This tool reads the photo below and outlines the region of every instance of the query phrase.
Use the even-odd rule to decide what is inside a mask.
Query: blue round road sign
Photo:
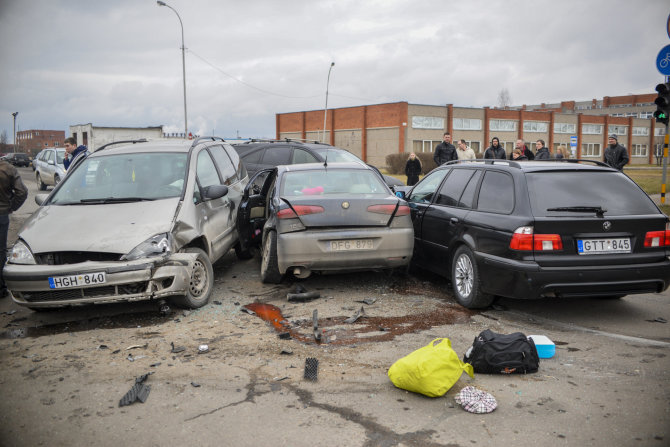
[[[662,75],[670,76],[670,45],[666,45],[666,46],[662,48],[657,57],[656,64],[657,68]]]

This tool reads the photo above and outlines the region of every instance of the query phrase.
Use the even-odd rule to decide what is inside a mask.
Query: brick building
[[[16,152],[25,152],[30,156],[34,156],[39,152],[46,147],[57,147],[62,146],[65,138],[65,134],[64,131],[52,130],[23,130],[16,133]]]
[[[653,118],[655,94],[612,97],[589,101],[566,101],[556,104],[526,105],[502,109],[457,107],[451,104],[443,106],[410,104],[401,102],[334,109],[327,110],[325,131],[323,110],[282,113],[276,115],[276,137],[324,141],[350,151],[369,163],[384,167],[386,155],[395,153],[430,152],[441,142],[443,131],[449,131],[455,140],[464,138],[477,154],[481,155],[495,135],[509,154],[517,139],[523,139],[534,150],[533,142],[541,138],[553,154],[559,144],[571,149],[571,137],[576,137],[577,145],[573,156],[586,159],[603,160],[608,135],[615,132],[619,137],[619,142],[628,149],[632,164],[653,164],[655,151],[662,143],[665,128],[657,126]]]

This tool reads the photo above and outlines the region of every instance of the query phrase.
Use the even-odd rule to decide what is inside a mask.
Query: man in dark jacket
[[[73,137],[69,137],[64,140],[65,154],[63,161],[64,167],[67,170],[75,161],[80,158],[84,158],[89,155],[89,154],[85,145],[76,146],[76,141]]]
[[[500,146],[499,140],[497,137],[493,137],[491,141],[491,146],[485,150],[484,159],[506,159],[506,154],[505,149]]]
[[[608,137],[608,146],[605,150],[604,155],[604,159],[605,163],[614,168],[618,170],[623,171],[623,167],[629,162],[629,157],[627,151],[622,145],[618,144],[617,135],[613,134]]]
[[[8,294],[2,274],[6,260],[6,254],[8,230],[10,220],[8,215],[12,212],[15,211],[23,204],[27,197],[28,193],[27,189],[23,183],[17,170],[14,166],[3,160],[0,160],[0,298],[4,297]]]
[[[541,140],[537,140],[536,145],[536,149],[535,160],[549,160],[551,157],[549,150],[545,145],[545,144],[544,140],[539,139]]]
[[[451,142],[451,136],[449,132],[445,132],[443,136],[443,142],[436,146],[433,158],[437,166],[439,166],[449,161],[457,160],[458,158],[455,146]]]

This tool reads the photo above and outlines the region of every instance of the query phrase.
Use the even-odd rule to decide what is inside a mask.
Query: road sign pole
[[[668,134],[670,126],[666,123],[665,132],[663,152],[663,170],[662,177],[661,194],[660,203],[663,204],[665,203],[666,187],[667,169],[668,161],[668,148],[670,135]]]

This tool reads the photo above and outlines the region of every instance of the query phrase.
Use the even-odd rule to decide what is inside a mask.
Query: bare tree
[[[507,88],[502,88],[498,96],[498,107],[503,108],[511,106],[511,99],[509,91]]]

